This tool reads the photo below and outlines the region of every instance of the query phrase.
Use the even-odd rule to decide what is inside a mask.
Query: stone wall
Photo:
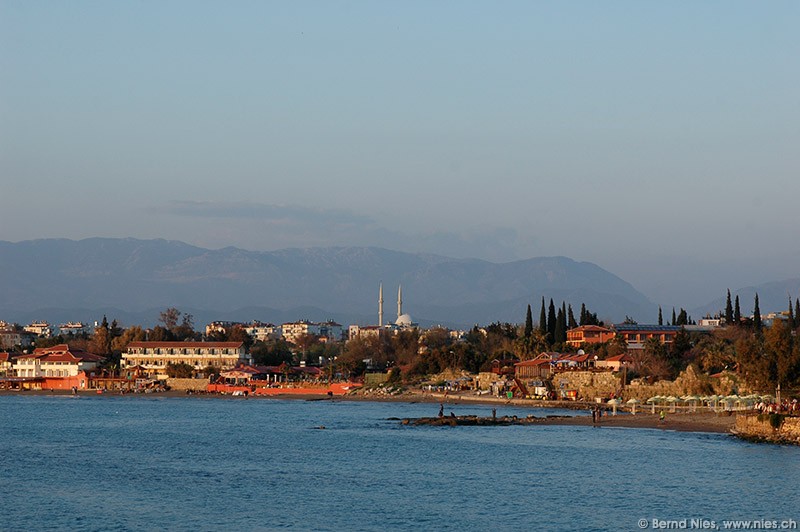
[[[621,387],[621,378],[618,374],[610,372],[574,371],[556,373],[552,378],[552,383],[556,393],[560,395],[560,390],[577,390],[579,400],[587,400],[591,401],[598,397],[608,399],[612,393],[617,394]]]
[[[189,390],[200,391],[206,390],[207,386],[209,382],[208,379],[200,379],[184,378],[180,379],[176,378],[167,378],[167,384],[172,390],[183,391]]]
[[[733,431],[738,437],[751,440],[778,443],[788,443],[800,445],[800,417],[795,417],[781,416],[779,428],[773,427],[771,416],[767,414],[754,415],[738,415],[735,424]]]

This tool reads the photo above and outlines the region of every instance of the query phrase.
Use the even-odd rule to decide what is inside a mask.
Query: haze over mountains
[[[422,325],[468,326],[498,321],[523,322],[526,305],[531,304],[537,319],[541,297],[571,303],[577,315],[582,302],[602,319],[620,322],[627,314],[641,322],[655,322],[658,306],[620,278],[591,263],[560,257],[535,258],[500,264],[474,259],[455,259],[428,254],[413,254],[372,247],[347,247],[290,249],[268,252],[254,252],[231,247],[217,250],[204,249],[176,241],[92,238],[83,240],[50,239],[0,243],[0,320],[26,322],[41,318],[54,322],[71,319],[94,320],[105,314],[126,324],[154,325],[160,311],[170,306],[194,315],[197,325],[216,319],[245,321],[255,319],[279,323],[301,319],[320,320],[333,319],[342,323],[374,324],[377,320],[378,283],[384,283],[384,313],[387,321],[395,319],[397,286],[402,283],[404,310]],[[760,294],[762,311],[782,309],[788,305],[787,293],[798,294],[800,280],[769,284],[768,289],[755,287],[741,290],[742,313],[750,313],[754,291]],[[695,317],[724,308],[724,298],[689,312]]]
[[[436,255],[403,253],[380,248],[352,247],[292,249],[257,253],[235,248],[208,250],[176,241],[94,238],[77,241],[58,239],[34,240],[16,243],[0,242],[0,319],[26,322],[35,319],[95,319],[105,313],[124,322],[154,323],[160,310],[172,306],[193,314],[198,324],[214,319],[259,320],[279,322],[301,319],[321,320],[330,318],[345,323],[376,323],[378,286],[383,281],[386,319],[394,319],[397,288],[402,283],[404,310],[422,324],[467,325],[497,321],[522,322],[527,303],[538,312],[541,298],[570,302],[578,313],[582,301],[602,318],[618,320],[626,315],[655,316],[655,306],[625,281],[591,263],[573,261],[564,257],[537,258],[500,264],[470,259],[453,259]]]

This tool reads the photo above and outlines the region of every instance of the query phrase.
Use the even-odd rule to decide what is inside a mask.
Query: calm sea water
[[[724,435],[683,433],[655,430],[547,426],[517,427],[407,427],[386,418],[435,416],[439,405],[421,404],[200,398],[0,396],[0,529],[17,530],[388,530],[638,530],[639,519],[800,519],[800,448],[749,444]],[[491,406],[445,406],[459,414],[490,415]],[[500,407],[497,415],[528,415],[531,410]],[[536,415],[556,412],[537,410]]]

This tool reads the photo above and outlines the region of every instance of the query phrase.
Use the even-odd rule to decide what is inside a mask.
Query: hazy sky
[[[800,276],[798,236],[800,175],[800,2],[704,1],[666,2],[428,2],[243,2],[157,1],[37,2],[0,0],[0,240],[101,236],[175,239],[206,247],[235,246],[255,250],[327,245],[368,245],[498,261],[557,255],[594,262],[631,282],[657,303],[690,307],[724,295],[725,289]]]

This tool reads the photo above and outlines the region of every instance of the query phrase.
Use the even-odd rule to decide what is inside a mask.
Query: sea
[[[726,529],[733,520],[790,528],[800,520],[800,447],[748,443],[723,434],[674,432],[669,430],[573,426],[432,427],[402,425],[397,418],[436,416],[439,404],[421,403],[144,396],[48,396],[0,395],[0,530],[210,530],[492,530],[579,530]],[[581,412],[499,406],[497,415],[587,415]],[[491,416],[490,405],[445,405],[445,414]]]

